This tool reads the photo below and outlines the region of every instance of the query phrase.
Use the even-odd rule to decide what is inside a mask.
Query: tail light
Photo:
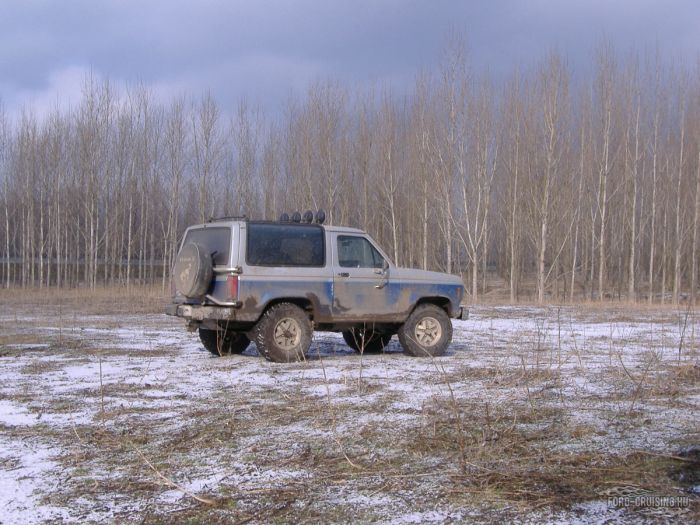
[[[239,276],[236,274],[232,275],[229,275],[227,280],[228,286],[229,298],[232,303],[238,300],[239,288]]]

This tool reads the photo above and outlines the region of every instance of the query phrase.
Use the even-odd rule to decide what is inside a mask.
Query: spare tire
[[[201,245],[194,243],[188,243],[179,251],[173,271],[173,280],[177,291],[187,297],[198,297],[204,295],[210,286],[213,273],[211,256]]]

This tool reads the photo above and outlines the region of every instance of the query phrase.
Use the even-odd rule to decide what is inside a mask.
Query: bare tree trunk
[[[690,304],[694,306],[696,302],[697,272],[698,234],[698,228],[700,220],[700,147],[698,153],[698,160],[696,168],[696,181],[695,194],[694,211],[691,256],[691,267]]]
[[[668,207],[664,205],[663,212],[663,236],[662,245],[661,268],[661,304],[665,304],[666,300],[666,269],[668,229],[667,227],[668,225]]]
[[[485,217],[484,230],[484,236],[482,244],[482,293],[486,295],[487,287],[487,279],[488,259],[487,261],[488,253],[489,232],[488,225],[488,213]]]
[[[545,260],[547,244],[548,218],[546,212],[542,218],[540,229],[539,249],[537,270],[537,291],[538,303],[541,304],[544,302],[545,288]],[[545,184],[545,192],[542,201],[543,202],[542,207],[547,207],[549,202],[549,180],[547,180]]]
[[[681,253],[682,243],[681,220],[681,189],[684,161],[685,114],[683,110],[680,117],[681,121],[679,161],[677,173],[676,201],[675,218],[675,226],[674,230],[675,238],[674,261],[673,292],[672,304],[678,304],[681,281]]]
[[[11,272],[10,232],[9,209],[7,178],[6,176],[4,179],[4,198],[5,232],[5,245],[6,265],[5,288],[9,289],[11,285]]]
[[[130,188],[128,210],[127,243],[126,280],[126,287],[128,292],[130,290],[131,282],[131,270],[132,248],[132,234],[133,212],[133,201],[132,192]]]
[[[639,127],[640,121],[641,101],[638,94],[637,99],[635,126],[635,143],[632,173],[632,197],[630,205],[630,234],[629,255],[628,278],[628,299],[634,303],[636,300],[635,277],[636,261],[636,243],[637,231],[636,226],[637,204],[638,182],[638,170],[640,157],[639,148]]]
[[[598,275],[598,297],[601,302],[604,297],[605,258],[606,253],[605,248],[606,223],[607,215],[607,187],[609,171],[609,120],[606,121],[606,131],[604,137],[603,154],[604,162],[600,177],[600,221],[599,240]]]
[[[10,234],[9,211],[9,206],[7,200],[7,188],[5,188],[5,225],[6,237],[5,241],[6,265],[6,277],[5,286],[8,290],[10,288],[11,280],[11,275],[10,268],[11,270],[10,247]]]
[[[578,245],[581,211],[581,204],[583,189],[584,169],[584,159],[585,129],[582,124],[581,133],[579,169],[579,179],[576,209],[574,218],[575,230],[573,244],[573,248],[571,272],[571,277],[569,295],[569,301],[573,302],[574,298],[578,250]]]
[[[99,215],[95,209],[95,233],[92,266],[93,264],[92,273],[92,277],[91,288],[94,290],[97,284],[98,267],[99,253],[98,254],[99,247],[99,241],[98,243],[100,228],[100,224]]]
[[[44,244],[44,188],[42,183],[39,194],[39,237],[38,242],[39,248],[38,252],[39,264],[39,289],[43,289],[44,269],[44,252],[43,248]]]
[[[658,146],[660,111],[658,107],[658,100],[657,100],[654,114],[653,127],[652,150],[652,184],[651,207],[650,230],[650,239],[648,259],[648,303],[653,304],[655,262],[656,234],[657,198],[658,162]]]
[[[518,202],[519,162],[520,164],[519,155],[520,144],[519,125],[518,123],[516,132],[515,157],[513,167],[513,185],[511,203],[511,215],[509,240],[510,258],[509,283],[510,302],[515,303],[517,293],[516,286],[517,258],[517,238],[516,234],[517,230],[518,212]]]
[[[603,301],[605,293],[607,233],[608,219],[608,187],[611,165],[611,149],[613,117],[612,112],[613,105],[614,61],[612,50],[605,45],[600,49],[598,68],[598,95],[601,107],[601,125],[600,134],[602,135],[601,154],[599,162],[599,180],[598,207],[600,214],[598,249],[598,300]]]

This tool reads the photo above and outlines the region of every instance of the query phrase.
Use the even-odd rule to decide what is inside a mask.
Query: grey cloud
[[[687,0],[662,2],[647,0],[605,1],[601,0],[407,1],[298,1],[266,0],[245,2],[208,0],[197,2],[172,1],[146,2],[122,1],[27,2],[6,0],[0,8],[0,96],[11,105],[21,102],[22,94],[51,89],[51,77],[70,67],[91,70],[118,83],[139,81],[159,87],[164,93],[177,88],[197,93],[208,88],[229,108],[240,95],[277,107],[283,98],[318,78],[336,78],[357,86],[386,81],[409,82],[419,69],[434,67],[450,34],[462,35],[470,47],[470,54],[476,68],[487,68],[497,75],[507,74],[518,62],[526,65],[541,58],[546,49],[557,48],[575,63],[584,61],[602,35],[607,35],[619,49],[653,47],[657,41],[664,53],[694,59],[700,45],[700,4]]]

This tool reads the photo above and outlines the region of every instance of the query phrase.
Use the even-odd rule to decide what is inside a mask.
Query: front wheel
[[[406,354],[418,357],[424,356],[431,357],[444,355],[452,339],[452,324],[445,311],[441,308],[432,304],[422,304],[416,308],[399,330],[398,334],[399,340]]]
[[[199,333],[200,339],[206,349],[215,356],[221,356],[233,354],[240,354],[244,352],[249,345],[250,339],[244,334],[231,331],[219,331],[199,328]]]
[[[279,303],[269,308],[262,317],[254,329],[256,345],[260,354],[269,361],[285,363],[302,360],[309,348],[313,332],[312,324],[307,315],[299,306],[291,303]]]

